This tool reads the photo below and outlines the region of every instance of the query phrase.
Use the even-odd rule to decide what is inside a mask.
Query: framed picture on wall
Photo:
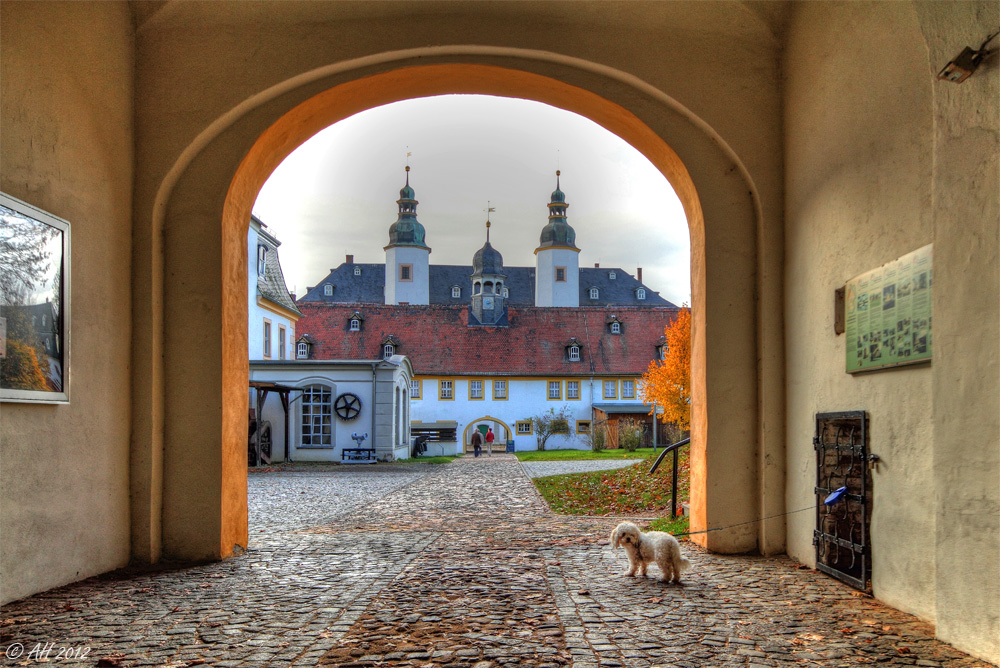
[[[64,220],[0,192],[0,402],[69,403],[70,335],[70,224]]]

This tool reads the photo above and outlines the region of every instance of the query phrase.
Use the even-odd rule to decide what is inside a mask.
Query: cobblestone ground
[[[649,666],[678,667],[903,666],[989,668],[935,639],[927,626],[785,558],[712,556],[685,542],[682,548],[694,564],[682,586],[622,576],[628,562],[622,550],[610,551],[606,539],[617,519],[560,517],[550,514],[513,455],[463,459],[445,466],[365,466],[251,474],[251,547],[242,557],[203,566],[151,572],[120,572],[53,590],[3,607],[0,616],[5,666],[56,662],[59,649],[90,650],[77,664],[95,666],[430,666],[451,668]]]

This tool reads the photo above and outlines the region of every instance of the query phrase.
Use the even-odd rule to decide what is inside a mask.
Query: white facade
[[[263,296],[258,289],[258,278],[264,276],[267,253],[277,253],[277,246],[281,244],[261,228],[260,222],[252,217],[247,237],[248,257],[248,355],[250,360],[272,360],[294,359],[295,327],[299,314]],[[280,289],[286,289],[282,282]]]
[[[412,371],[408,358],[398,355],[387,360],[256,362],[250,363],[250,381],[266,381],[296,388],[289,396],[288,437],[286,442],[284,430],[284,413],[280,399],[271,392],[265,402],[261,419],[271,422],[272,462],[289,458],[293,461],[341,462],[345,448],[373,448],[379,461],[390,461],[410,457],[410,427],[411,413],[409,396]],[[349,420],[337,415],[335,408],[338,398],[352,394],[360,400],[360,410]],[[360,445],[352,438],[352,434],[369,435]]]
[[[398,304],[429,305],[429,249],[422,247],[403,245],[386,246],[385,281],[385,304]]]
[[[536,249],[535,307],[579,307],[579,249],[559,246]]]
[[[594,404],[614,402],[635,405],[635,414],[648,411],[637,397],[639,379],[631,377],[574,377],[570,378],[488,377],[440,377],[418,376],[412,382],[412,410],[415,429],[426,423],[456,421],[459,442],[445,452],[438,452],[431,448],[427,454],[457,454],[469,442],[474,428],[480,424],[492,425],[495,435],[494,450],[503,451],[506,440],[513,440],[516,451],[536,450],[538,446],[536,436],[530,424],[531,418],[548,412],[550,408],[557,412],[564,407],[569,408],[569,435],[555,434],[548,439],[545,449],[590,449],[587,433],[594,422]],[[631,391],[632,397],[622,397]]]

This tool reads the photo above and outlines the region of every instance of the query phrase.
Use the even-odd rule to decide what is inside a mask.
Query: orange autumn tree
[[[691,324],[690,308],[684,307],[679,310],[677,317],[665,327],[664,358],[652,361],[640,381],[639,396],[644,402],[664,408],[660,418],[663,423],[672,423],[685,432],[690,428],[690,368],[691,346],[690,342]]]

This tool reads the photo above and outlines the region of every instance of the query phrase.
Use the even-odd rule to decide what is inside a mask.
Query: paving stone
[[[249,476],[250,546],[243,556],[217,563],[161,570],[127,570],[93,578],[3,606],[0,616],[0,650],[13,643],[90,647],[93,661],[112,655],[123,666],[371,666],[597,668],[604,666],[699,668],[880,665],[931,668],[990,668],[934,639],[930,627],[811,570],[800,569],[786,557],[713,556],[685,541],[681,548],[694,565],[681,586],[658,582],[655,565],[646,578],[626,578],[626,554],[608,548],[607,536],[621,518],[562,517],[549,512],[527,477],[547,469],[519,464],[513,456],[502,454],[487,458],[462,458],[448,465],[294,466]]]

